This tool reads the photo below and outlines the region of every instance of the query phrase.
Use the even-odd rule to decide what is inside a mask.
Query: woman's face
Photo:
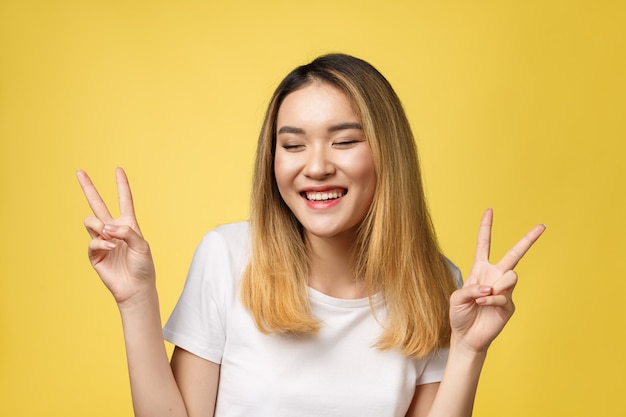
[[[340,90],[329,84],[315,81],[289,94],[281,104],[277,117],[277,139],[274,166],[276,181],[282,198],[305,229],[305,233],[320,237],[334,237],[349,234],[353,235],[367,213],[372,203],[376,186],[376,176],[372,154],[361,127],[361,121],[355,112],[348,97]]]

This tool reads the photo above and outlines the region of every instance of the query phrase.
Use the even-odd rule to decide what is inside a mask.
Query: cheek
[[[363,215],[370,209],[375,197],[377,185],[377,177],[374,162],[371,153],[369,152],[361,156],[358,163],[353,166],[353,176],[361,185],[362,207],[364,211]]]
[[[289,161],[277,154],[274,160],[274,173],[277,185],[280,192],[284,199],[284,193],[286,188],[292,183],[294,167],[289,162]]]
[[[373,191],[376,187],[376,172],[374,162],[370,151],[368,151],[356,156],[352,161],[349,168],[354,179],[360,182],[365,189]]]

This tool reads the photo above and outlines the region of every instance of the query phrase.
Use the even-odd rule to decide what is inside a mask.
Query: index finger
[[[477,261],[488,261],[490,253],[491,235],[492,224],[493,216],[493,211],[491,208],[486,210],[482,217],[477,240],[475,259]]]
[[[506,253],[497,265],[497,268],[503,271],[507,271],[513,269],[531,247],[537,240],[545,230],[546,226],[542,224],[535,227],[530,231]]]
[[[78,170],[76,174],[80,185],[81,185],[83,192],[94,215],[102,221],[106,223],[111,221],[112,217],[106,205],[99,194],[86,172],[82,170]]]
[[[118,191],[118,198],[120,213],[123,216],[128,216],[135,217],[133,200],[127,176],[122,168],[118,167],[116,170],[116,180]]]

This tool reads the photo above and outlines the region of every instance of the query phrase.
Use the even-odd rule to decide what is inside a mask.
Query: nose
[[[303,171],[304,175],[313,179],[323,179],[331,175],[335,172],[335,167],[330,154],[331,150],[327,149],[323,146],[313,146],[308,149],[305,165]]]

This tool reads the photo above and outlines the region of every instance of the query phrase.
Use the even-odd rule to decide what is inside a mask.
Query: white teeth
[[[343,196],[343,192],[307,192],[305,197],[309,200],[316,201],[325,201],[339,198]]]

